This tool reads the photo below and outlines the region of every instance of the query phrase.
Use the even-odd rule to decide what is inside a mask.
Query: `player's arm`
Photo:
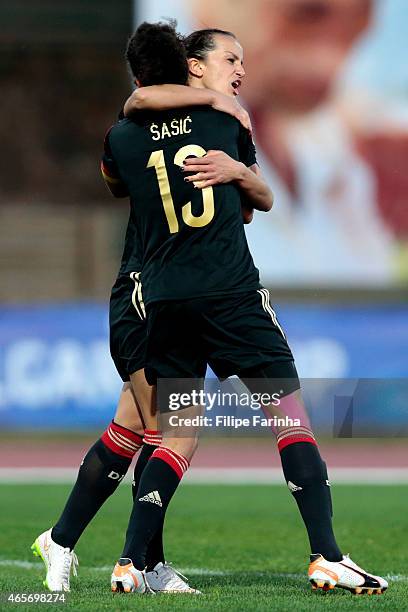
[[[243,200],[242,209],[251,213],[250,220],[252,220],[254,209],[265,212],[271,210],[274,201],[273,194],[263,177],[260,168],[257,163],[249,167],[245,166],[242,162],[238,162],[241,164],[241,176],[236,182],[241,194]],[[248,223],[249,221],[244,221]]]
[[[119,198],[127,197],[129,194],[127,188],[118,176],[114,176],[112,172],[107,168],[104,158],[101,161],[101,171],[103,179],[105,183],[110,192],[114,197]]]
[[[251,206],[246,204],[247,203],[242,203],[241,206],[241,212],[244,225],[245,224],[249,224],[252,222],[254,215],[254,210]]]
[[[214,109],[231,115],[238,119],[244,128],[252,131],[251,121],[248,113],[239,103],[237,99],[212,90],[195,88],[182,85],[171,84],[159,85],[140,87],[133,92],[124,105],[124,113],[128,118],[138,111],[143,110],[163,111],[178,108],[209,105]]]
[[[121,198],[129,196],[129,193],[127,187],[121,179],[115,160],[114,160],[109,141],[110,129],[105,136],[104,147],[104,152],[100,166],[103,179],[108,189],[113,196],[117,198]]]
[[[187,158],[184,162],[183,167],[185,172],[194,172],[194,174],[186,177],[186,181],[193,182],[195,187],[200,189],[219,184],[234,182],[239,189],[244,202],[243,207],[245,212],[244,221],[249,222],[251,209],[267,212],[273,207],[273,194],[263,178],[259,166],[255,163],[248,167],[243,162],[235,160],[222,151],[208,151],[206,156],[199,158]]]
[[[251,202],[250,198],[243,193],[241,193],[241,210],[244,224],[248,224],[252,222],[254,214],[254,208]],[[269,189],[263,179],[261,171],[257,163],[254,163],[249,169],[258,176],[264,183],[267,189]],[[271,201],[271,208],[273,204],[273,193],[269,190]]]

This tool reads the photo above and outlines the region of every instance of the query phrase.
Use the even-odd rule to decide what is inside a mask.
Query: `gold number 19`
[[[172,197],[163,150],[158,150],[151,153],[147,166],[147,168],[155,167],[161,197],[170,232],[175,233],[179,231],[179,225],[176,214]],[[214,196],[212,187],[208,187],[201,190],[203,199],[203,211],[201,215],[197,216],[193,215],[192,210],[191,202],[189,202],[182,207],[182,217],[185,223],[192,227],[203,227],[210,223],[214,216]],[[201,146],[192,144],[180,148],[175,155],[174,160],[174,164],[181,167],[185,158],[190,155],[198,157],[204,156],[207,152]]]

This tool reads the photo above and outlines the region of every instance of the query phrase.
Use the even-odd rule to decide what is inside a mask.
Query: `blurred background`
[[[246,73],[241,98],[253,118],[259,164],[275,195],[275,209],[266,217],[260,214],[247,229],[249,245],[292,346],[302,378],[401,380],[408,376],[408,41],[408,16],[405,0],[141,0],[95,1],[5,0],[0,4],[0,75],[2,116],[0,131],[3,152],[0,168],[0,417],[2,440],[1,467],[49,466],[49,430],[56,431],[65,444],[55,443],[59,458],[55,466],[70,469],[94,432],[102,430],[113,415],[121,384],[110,359],[108,345],[108,298],[118,269],[128,212],[128,202],[110,198],[98,171],[104,136],[133,87],[123,58],[127,38],[140,21],[176,18],[183,34],[204,26],[233,30],[243,46]],[[394,452],[390,465],[399,468],[407,465],[401,439],[408,432],[407,384],[398,385],[390,393],[372,386],[364,414],[376,424],[370,435],[387,436]],[[339,466],[356,466],[333,435],[333,408],[325,397],[314,409],[326,414],[322,428]],[[19,450],[12,454],[13,435],[27,435],[24,461]],[[363,462],[373,465],[375,444]],[[201,465],[211,467],[214,458],[207,455]],[[42,445],[31,443],[33,431]]]

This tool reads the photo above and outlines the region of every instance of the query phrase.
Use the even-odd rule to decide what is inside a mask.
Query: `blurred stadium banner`
[[[407,66],[403,59],[406,49],[407,12],[405,0],[329,2],[317,3],[312,0],[277,2],[210,0],[134,0],[134,23],[159,20],[169,16],[177,19],[179,30],[185,34],[197,29],[215,27],[234,32],[243,48],[246,75],[241,88],[242,102],[252,116],[257,157],[264,176],[274,193],[276,205],[271,216],[256,215],[247,232],[251,250],[265,284],[286,287],[381,287],[406,286],[408,275],[408,184],[405,170],[408,151],[408,122],[406,99]]]
[[[73,303],[64,305],[1,307],[0,312],[0,425],[2,429],[62,429],[77,430],[104,426],[113,415],[121,384],[109,355],[107,306],[99,304]],[[403,306],[381,305],[345,305],[286,304],[277,309],[296,358],[300,376],[305,380],[305,400],[312,406],[311,417],[330,433],[338,437],[352,437],[360,415],[371,415],[372,435],[377,431],[393,436],[407,429],[407,385],[408,355],[408,312]],[[328,411],[328,397],[336,398],[332,408]],[[372,379],[371,383],[356,383],[354,379]],[[344,385],[338,385],[340,380],[349,381]],[[327,384],[321,384],[320,379],[326,380]]]

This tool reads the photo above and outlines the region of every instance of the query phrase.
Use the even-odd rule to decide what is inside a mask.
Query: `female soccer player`
[[[154,237],[159,221],[148,206],[143,212],[143,198],[131,178],[129,182],[135,200],[139,202],[139,213],[145,226],[149,228],[149,259],[144,268],[146,302],[149,306],[149,327],[146,371],[152,383],[157,378],[199,378],[204,375],[206,363],[210,364],[217,376],[239,375],[253,392],[267,392],[274,388],[274,380],[279,379],[283,390],[279,408],[280,416],[301,417],[301,426],[279,427],[276,432],[285,480],[296,501],[307,530],[311,547],[309,579],[314,587],[328,589],[338,586],[359,593],[384,592],[388,585],[383,578],[369,574],[340,552],[333,532],[330,487],[325,464],[322,460],[304,408],[292,355],[272,307],[266,289],[257,287],[257,272],[246,263],[245,240],[239,227],[235,225],[235,248],[228,251],[230,259],[221,257],[221,251],[232,234],[227,218],[234,225],[234,219],[223,214],[232,201],[222,203],[221,186],[213,197],[218,199],[218,216],[204,215],[193,227],[206,227],[207,232],[195,233],[195,258],[188,248],[194,232],[188,231],[174,219],[177,242],[164,232]],[[125,550],[139,571],[144,567],[144,550],[149,539],[145,525],[154,533],[178,484],[178,479],[187,468],[195,449],[195,439],[176,438],[174,432],[167,431],[161,447],[154,455],[142,476],[129,527]],[[193,33],[186,42],[189,51],[189,41],[195,44],[194,54],[189,55],[190,84],[196,87],[211,86],[215,81],[233,96],[243,77],[242,49],[232,33],[205,30]],[[196,173],[184,179],[205,191],[215,184],[235,182],[245,178],[255,186],[254,173],[247,169],[242,175],[236,162],[222,152],[185,159],[182,168]],[[164,129],[159,136],[161,150],[152,152],[164,205],[168,177],[158,173],[163,169],[171,174],[173,149],[168,146],[167,133]],[[169,104],[170,108],[191,104],[192,91],[174,86],[170,91],[174,99]],[[132,97],[136,108],[152,107],[152,88],[146,88]],[[125,174],[129,156],[123,151],[119,129],[113,140],[116,156]],[[269,210],[271,206],[264,194],[255,197],[255,187],[250,202],[255,209]],[[167,87],[155,88],[155,109],[164,111]],[[150,490],[164,503],[153,513],[147,514],[145,502],[150,501]],[[195,138],[210,142],[218,138],[196,130]],[[212,155],[218,155],[223,162],[222,172],[214,168]],[[170,258],[165,256],[163,241],[172,246]],[[183,206],[176,208],[188,225]],[[233,256],[238,249],[243,258],[239,261]],[[208,116],[208,130],[211,135],[211,121]],[[212,277],[223,279],[218,285]],[[206,274],[200,275],[205,262]],[[155,256],[160,263],[158,268],[154,261]]]

